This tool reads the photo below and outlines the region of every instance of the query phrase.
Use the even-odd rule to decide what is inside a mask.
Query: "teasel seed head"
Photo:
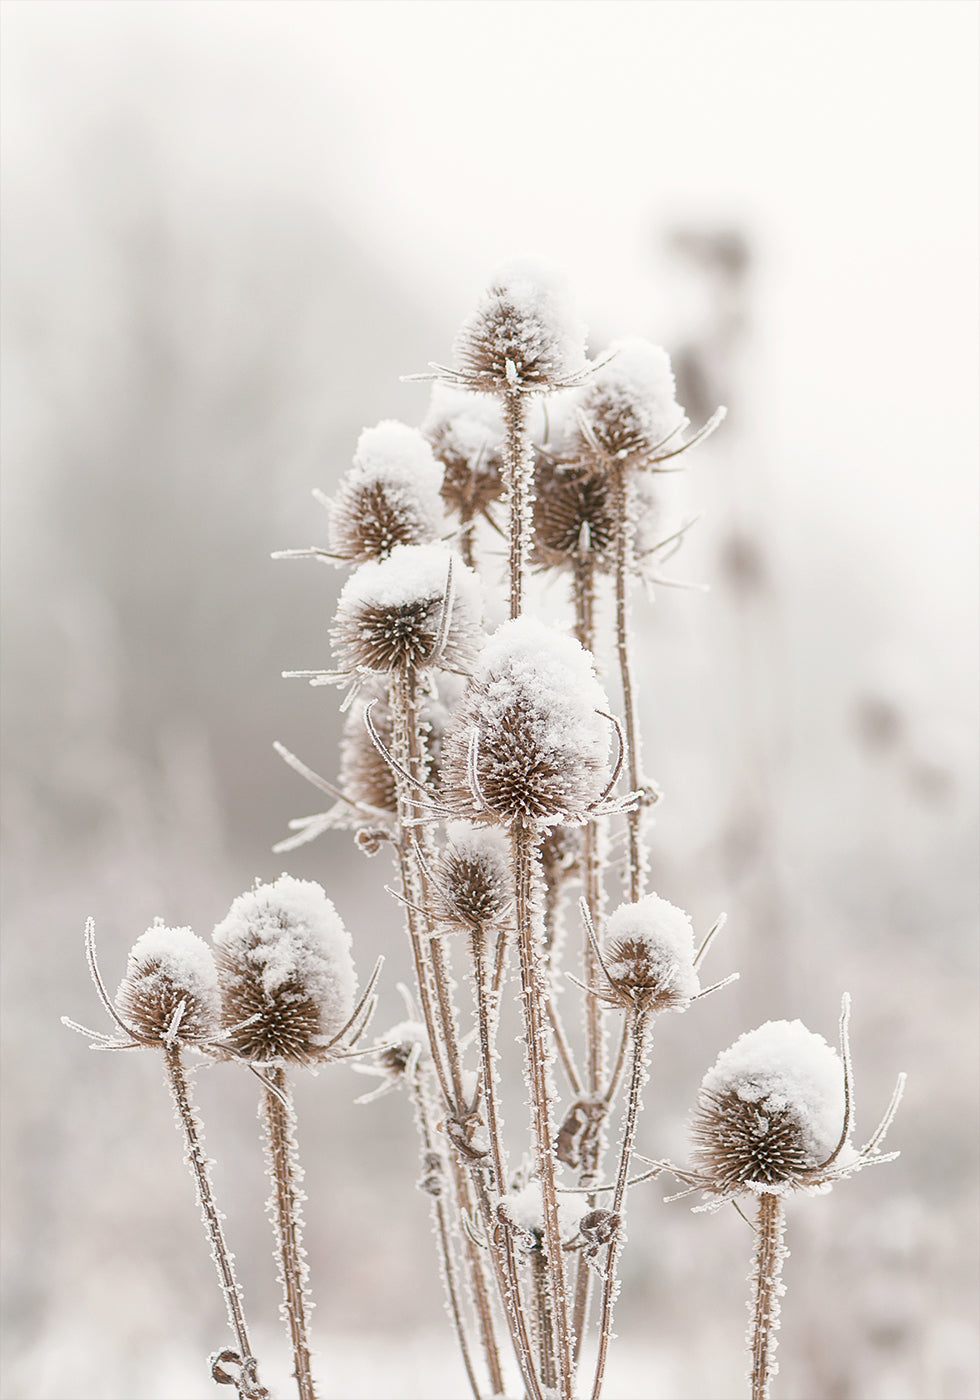
[[[125,975],[116,993],[115,1006],[121,1018],[137,1040],[150,1043],[207,1039],[219,1032],[221,1017],[221,1005],[215,961],[209,946],[188,927],[167,927],[158,921],[136,941],[129,954]]]
[[[565,277],[550,265],[535,259],[522,259],[500,268],[473,314],[466,320],[457,337],[455,351],[461,377],[470,388],[490,393],[513,391],[545,392],[559,387],[585,370],[585,330],[575,313]]]
[[[654,893],[634,903],[621,904],[610,916],[606,925],[606,943],[603,960],[615,994],[626,1004],[658,1012],[669,1009],[684,1010],[699,993],[700,986],[695,966],[694,936],[690,916]]]
[[[490,929],[506,918],[512,904],[510,855],[508,844],[502,833],[494,829],[478,828],[466,822],[452,822],[447,827],[448,841],[438,860],[437,880],[448,899],[439,901],[439,920],[473,929]]]
[[[592,658],[574,639],[527,615],[502,624],[482,650],[468,691],[452,716],[444,738],[441,786],[444,798],[454,811],[479,824],[500,824],[544,828],[554,825],[582,823],[603,792],[610,736],[607,699],[595,676]]]
[[[692,1127],[692,1160],[702,1181],[718,1194],[730,1195],[740,1190],[784,1192],[813,1184],[813,1171],[832,1158],[839,1144],[845,1116],[844,1070],[836,1050],[797,1020],[769,1022],[743,1035],[721,1055],[703,1079]]]
[[[226,1042],[241,1055],[254,1062],[311,1064],[330,1057],[329,1042],[341,1032],[353,1012],[356,980],[350,952],[351,937],[320,885],[283,875],[271,884],[261,884],[235,899],[226,918],[216,926],[214,932],[225,1027],[232,1031]]]
[[[397,813],[397,792],[394,772],[372,740],[365,723],[365,710],[370,704],[372,722],[384,746],[390,751],[392,747],[392,723],[386,695],[377,684],[369,684],[348,711],[340,747],[340,785],[345,795],[353,800],[392,814]],[[449,718],[448,704],[462,691],[462,680],[448,674],[439,678],[439,699],[432,695],[421,695],[418,707],[418,721],[428,760],[428,781],[437,786],[443,734]]]
[[[628,561],[633,573],[642,574],[645,558],[658,543],[657,533],[661,514],[656,479],[648,475],[632,475],[628,483],[627,521],[619,520],[613,483],[608,475],[583,470],[579,465],[540,460],[535,475],[536,497],[533,509],[534,528],[532,560],[537,565],[552,568],[567,568],[589,559],[601,574],[615,571],[618,532],[628,526],[630,533]]]
[[[430,408],[421,428],[443,468],[442,497],[448,509],[464,520],[470,520],[486,512],[490,505],[504,493],[502,480],[504,428],[500,406],[496,399],[437,382],[433,386]]]
[[[396,546],[385,561],[364,563],[351,575],[341,592],[331,634],[340,664],[351,671],[368,670],[380,673],[436,666],[444,670],[468,671],[481,641],[482,590],[476,575],[442,545]],[[449,599],[449,626],[445,628],[444,604]]]
[[[396,545],[428,544],[439,537],[444,522],[441,502],[442,470],[422,432],[399,422],[388,419],[360,433],[352,468],[343,476],[331,507],[330,548],[335,555],[352,562],[386,559]]]
[[[639,468],[655,460],[659,449],[668,450],[689,420],[676,401],[675,382],[667,352],[645,340],[637,338],[613,342],[609,359],[600,365],[578,395],[577,406],[588,431],[579,426],[577,455],[594,470],[602,470],[616,460]]]

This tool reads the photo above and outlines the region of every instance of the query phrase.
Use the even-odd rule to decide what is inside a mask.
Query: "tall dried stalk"
[[[283,1288],[283,1312],[289,1328],[300,1400],[315,1400],[308,1326],[309,1300],[307,1294],[308,1268],[302,1242],[301,1183],[303,1175],[299,1162],[296,1134],[296,1120],[291,1091],[284,1069],[279,1065],[268,1070],[269,1088],[265,1089],[264,1101],[269,1167],[274,1190],[268,1205],[275,1225],[281,1284]]]

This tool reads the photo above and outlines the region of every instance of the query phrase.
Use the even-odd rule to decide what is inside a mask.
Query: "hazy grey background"
[[[593,342],[644,333],[672,350],[693,415],[727,402],[729,423],[671,487],[674,510],[707,515],[670,571],[712,591],[663,590],[635,610],[643,642],[648,767],[667,792],[653,833],[656,887],[705,928],[722,907],[731,918],[714,966],[743,969],[735,989],[662,1027],[640,1151],[684,1153],[683,1123],[703,1070],[734,1035],[768,1017],[798,1017],[833,1039],[841,990],[852,991],[860,1132],[870,1132],[900,1068],[911,1078],[894,1140],[902,1159],[792,1210],[782,1400],[961,1400],[976,1395],[976,890],[977,8],[967,3],[674,3],[8,3],[3,5],[4,823],[4,1393],[8,1400],[177,1400],[209,1393],[200,1358],[221,1343],[223,1320],[157,1065],[149,1056],[97,1058],[58,1024],[62,1012],[100,1024],[81,954],[84,917],[96,915],[106,976],[114,986],[131,942],[157,914],[205,934],[255,875],[320,878],[353,931],[360,971],[388,955],[380,1028],[401,1014],[394,983],[408,972],[382,865],[357,859],[342,834],[284,858],[269,849],[318,799],[271,754],[278,737],[325,772],[334,768],[336,696],[278,679],[281,669],[323,664],[339,575],[312,564],[270,562],[272,549],[324,541],[325,521],[309,490],[331,490],[364,424],[423,415],[428,393],[397,378],[441,358],[491,269],[512,254],[536,250],[564,266],[578,288]],[[355,1109],[364,1082],[340,1067],[302,1085],[301,1103],[324,1400],[462,1397],[463,1377],[448,1349],[409,1113],[398,1097]],[[739,1219],[693,1217],[654,1184],[635,1192],[611,1400],[740,1396],[748,1233]],[[223,1067],[200,1078],[208,1134],[258,1332],[276,1327],[251,1085]]]

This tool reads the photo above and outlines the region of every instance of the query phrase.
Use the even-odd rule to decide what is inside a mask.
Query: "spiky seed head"
[[[538,465],[535,476],[536,497],[533,512],[534,529],[532,561],[550,567],[565,567],[588,554],[600,569],[613,568],[617,526],[612,484],[606,477],[563,466],[544,459]]]
[[[375,1068],[387,1079],[398,1079],[404,1075],[413,1056],[417,1059],[428,1055],[428,1036],[424,1024],[411,1020],[406,1020],[396,1024],[385,1034],[376,1040],[373,1058]]]
[[[718,1194],[730,1194],[740,1190],[784,1192],[809,1183],[807,1176],[829,1159],[839,1143],[845,1112],[842,1063],[836,1051],[797,1020],[769,1022],[743,1035],[721,1055],[703,1079],[692,1125],[692,1161]]]
[[[518,388],[525,391],[545,391],[558,387],[584,369],[585,330],[574,309],[566,278],[549,264],[535,259],[522,259],[499,269],[476,309],[460,329],[455,346],[457,365],[472,387],[492,394]]]
[[[225,1043],[247,1059],[262,1063],[312,1063],[329,1057],[329,1042],[340,1032],[353,1012],[356,981],[350,950],[351,937],[320,885],[283,875],[271,884],[261,884],[235,899],[226,918],[215,927],[214,940],[223,1000],[223,1018],[226,1029],[234,1028]]]
[[[351,469],[342,479],[331,508],[330,547],[335,554],[354,563],[386,558],[397,544],[425,544],[434,541],[442,531],[442,470],[433,455],[430,445],[420,431],[391,419],[361,432]]]
[[[452,822],[447,827],[448,842],[438,860],[438,881],[449,899],[444,910],[440,907],[440,918],[473,929],[488,930],[505,918],[512,903],[509,847],[501,832],[491,828],[477,828],[466,822]]]
[[[422,425],[422,430],[431,445],[433,453],[444,469],[442,496],[447,508],[464,520],[470,520],[485,512],[492,503],[502,495],[504,427],[500,405],[496,399],[436,382],[433,386],[429,411]]]
[[[350,670],[364,668],[381,673],[434,665],[445,670],[467,671],[481,642],[482,594],[477,575],[441,545],[396,546],[385,561],[364,563],[351,575],[341,592],[331,634],[340,664]],[[436,654],[452,560],[450,623],[443,647]]]
[[[205,1039],[217,1033],[220,1027],[221,1008],[216,967],[210,947],[188,927],[168,927],[158,921],[137,940],[129,954],[125,975],[116,993],[115,1004],[121,1018],[137,1039],[148,1042],[161,1042],[173,1036],[175,1042],[190,1039]]]
[[[675,382],[667,352],[647,341],[638,338],[616,341],[610,347],[610,359],[600,365],[578,395],[578,408],[588,427],[588,434],[579,429],[579,449],[582,459],[598,470],[613,460],[625,461],[631,465],[642,466],[654,458],[662,445],[681,431],[688,421],[683,409],[677,404]],[[602,459],[597,461],[589,440],[590,435],[598,445]]]
[[[595,676],[592,658],[575,640],[526,615],[501,625],[482,650],[468,691],[452,717],[443,741],[442,792],[456,812],[482,825],[498,823],[528,827],[581,823],[603,791],[610,740],[607,699]],[[476,738],[476,785],[471,774],[474,734]]]
[[[628,1003],[658,1012],[669,1009],[684,1010],[701,989],[694,965],[695,951],[691,919],[686,913],[654,893],[635,902],[620,905],[607,920],[604,960],[615,993]]]
[[[397,812],[397,792],[394,772],[372,741],[365,722],[365,710],[371,704],[371,720],[386,749],[392,749],[392,720],[387,698],[379,686],[367,685],[360,699],[353,703],[348,711],[340,747],[340,785],[345,795],[351,799],[393,814]],[[418,725],[428,760],[427,781],[437,787],[443,734],[450,715],[447,706],[462,689],[462,679],[444,675],[440,678],[439,697],[428,695],[421,697],[418,707]]]

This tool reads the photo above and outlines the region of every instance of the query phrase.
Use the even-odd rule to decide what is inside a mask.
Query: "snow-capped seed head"
[[[464,520],[470,520],[484,512],[504,492],[502,479],[504,428],[499,402],[495,399],[436,382],[433,386],[429,411],[422,425],[422,430],[431,445],[433,453],[444,469],[442,495],[447,507]]]
[[[438,881],[450,901],[441,914],[449,923],[460,923],[469,928],[489,928],[506,916],[512,902],[509,849],[505,837],[497,829],[475,827],[465,822],[453,822],[447,827],[448,843],[440,855],[438,866]]]
[[[320,885],[283,875],[273,883],[260,885],[235,899],[226,918],[214,928],[214,941],[224,1004],[223,1015],[226,1028],[237,1027],[225,1042],[246,1059],[262,1063],[290,1061],[307,1064],[329,1057],[328,1043],[341,1031],[353,1012],[356,981],[350,950],[352,939]]]
[[[482,592],[476,575],[442,545],[396,546],[386,560],[361,564],[342,589],[331,633],[339,661],[347,669],[365,668],[382,673],[409,668],[418,669],[431,664],[446,670],[467,671],[481,642]],[[448,628],[444,628],[447,587],[449,591],[450,616]]]
[[[188,927],[171,928],[157,922],[138,939],[130,951],[125,975],[116,993],[115,1004],[121,1018],[137,1039],[150,1042],[207,1038],[217,1033],[220,1025],[221,1007],[215,962],[209,946]]]
[[[743,1035],[719,1057],[702,1082],[691,1132],[695,1146],[691,1155],[700,1175],[711,1181],[712,1190],[724,1195],[743,1189],[783,1191],[807,1184],[813,1173],[831,1158],[839,1144],[845,1114],[843,1065],[836,1051],[797,1020],[769,1022]]]
[[[547,391],[582,372],[585,366],[585,329],[575,311],[566,279],[552,266],[536,259],[521,259],[499,269],[473,314],[466,320],[457,337],[455,349],[458,366],[470,386],[493,394],[512,389]]]
[[[620,905],[607,920],[603,960],[616,994],[636,1006],[656,1011],[685,1009],[701,990],[694,965],[695,949],[691,917],[654,893],[635,902]]]
[[[450,721],[444,738],[441,785],[445,799],[461,814],[481,824],[500,823],[527,827],[582,822],[603,792],[611,730],[607,719],[608,701],[595,676],[592,658],[574,639],[524,615],[501,625],[482,650],[468,691]]]
[[[612,482],[604,476],[567,468],[545,460],[538,464],[535,476],[536,497],[533,510],[534,528],[532,562],[550,567],[567,567],[575,561],[590,558],[602,570],[614,567],[617,522]]]
[[[602,460],[597,462],[588,438],[593,438],[603,459],[623,460],[642,467],[666,443],[676,445],[676,436],[688,421],[683,409],[677,404],[675,383],[668,354],[661,348],[639,338],[614,342],[610,347],[611,357],[599,367],[579,395],[578,408],[588,427],[588,433],[579,428],[579,444],[582,457],[595,469],[607,464]]]
[[[531,1252],[542,1248],[545,1230],[541,1188],[538,1181],[533,1180],[522,1188],[510,1191],[501,1197],[498,1206],[498,1217],[520,1234],[527,1250]],[[574,1240],[579,1233],[582,1220],[590,1210],[586,1196],[562,1194],[558,1199],[558,1220],[562,1241],[567,1244]]]
[[[442,469],[434,457],[430,445],[420,431],[390,419],[361,432],[351,470],[343,477],[332,505],[330,523],[330,546],[333,553],[355,563],[386,558],[397,544],[426,544],[435,540],[442,530]]]
[[[416,1060],[428,1054],[428,1036],[424,1025],[419,1022],[406,1020],[395,1025],[375,1042],[374,1065],[385,1078],[397,1079],[403,1076],[414,1056]]]

